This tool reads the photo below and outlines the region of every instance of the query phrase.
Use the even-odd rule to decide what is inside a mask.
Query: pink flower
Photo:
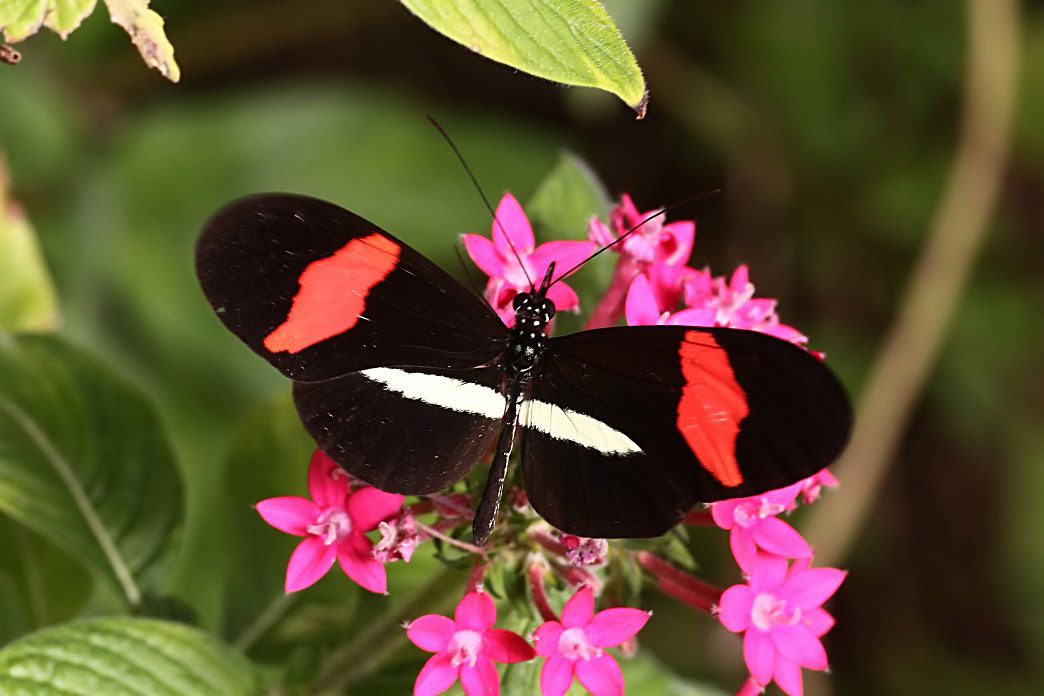
[[[644,264],[661,264],[681,266],[687,263],[692,251],[695,232],[695,222],[690,220],[675,221],[666,224],[662,215],[645,223],[614,249],[624,255]],[[606,246],[658,211],[639,212],[628,194],[623,194],[620,205],[611,211],[610,222],[612,230],[598,218],[592,218],[587,236],[598,246]]]
[[[376,528],[381,521],[395,514],[402,504],[403,496],[384,492],[368,486],[351,493],[348,475],[325,454],[317,449],[311,459],[308,472],[308,485],[312,500],[294,496],[288,496],[266,499],[256,505],[257,511],[268,524],[288,534],[305,537],[292,554],[288,564],[285,586],[285,592],[295,592],[309,587],[326,574],[336,559],[350,579],[365,589],[377,593],[386,593],[386,574],[384,565],[373,558],[373,544],[363,533]]]
[[[744,658],[754,681],[762,687],[773,679],[789,696],[802,696],[801,668],[825,670],[828,665],[826,653],[819,639],[834,625],[833,617],[820,607],[838,588],[846,576],[846,572],[833,568],[809,568],[806,561],[797,561],[788,570],[786,559],[767,554],[758,554],[748,584],[738,584],[727,589],[721,597],[718,614],[720,621],[730,632],[744,632]]]
[[[561,542],[565,549],[565,556],[570,563],[577,566],[600,566],[605,564],[608,556],[609,544],[606,539],[581,537],[568,534],[561,534]]]
[[[458,603],[453,621],[445,616],[431,614],[420,617],[406,625],[408,639],[422,650],[435,653],[426,663],[417,677],[414,688],[414,696],[433,696],[447,690],[459,678],[466,696],[496,696],[500,691],[499,677],[494,662],[515,663],[531,660],[535,655],[533,648],[520,636],[510,631],[492,628],[496,620],[496,606],[485,592],[469,592]]]
[[[711,278],[708,270],[687,275],[683,282],[685,303],[690,308],[702,308],[713,309],[716,314],[714,324],[719,326],[752,330],[766,333],[799,345],[807,344],[807,337],[796,329],[781,323],[775,309],[777,300],[769,298],[754,298],[754,285],[750,283],[747,266],[740,264],[727,282],[724,277]]]
[[[839,481],[828,469],[824,469],[812,476],[801,481],[801,493],[802,499],[805,504],[810,504],[817,500],[822,491],[822,487],[835,488],[841,485]]]
[[[720,501],[711,504],[712,519],[719,527],[730,530],[730,546],[740,568],[748,574],[752,571],[758,548],[785,558],[796,558],[811,557],[813,550],[806,540],[790,525],[775,516],[791,508],[802,487],[802,481],[787,487],[755,496]]]
[[[560,621],[547,621],[538,628],[534,635],[537,653],[546,658],[541,673],[541,692],[543,696],[562,696],[569,688],[575,675],[586,689],[596,696],[615,696],[624,694],[624,679],[620,666],[613,657],[604,652],[605,648],[616,646],[633,637],[647,622],[650,615],[644,611],[628,608],[611,608],[594,615],[594,592],[590,587],[583,587],[563,607]]]
[[[582,262],[595,251],[595,245],[587,241],[552,241],[536,247],[532,228],[519,202],[508,192],[502,198],[498,206],[492,232],[492,241],[479,235],[469,234],[462,235],[465,247],[475,264],[490,277],[485,295],[504,322],[510,326],[514,321],[513,298],[518,292],[527,291],[542,281],[551,261],[556,263],[556,277]],[[579,303],[576,293],[562,281],[550,287],[547,295],[559,312],[576,309]]]
[[[408,508],[404,508],[397,516],[392,519],[380,522],[378,526],[380,538],[374,548],[373,553],[374,559],[381,563],[387,563],[401,560],[408,563],[422,538],[417,532],[415,519]]]
[[[658,300],[653,283],[646,276],[640,274],[634,278],[628,291],[625,303],[625,315],[627,324],[631,326],[663,324],[689,326],[714,326],[716,310],[709,307],[683,309],[677,312],[661,311],[663,306]]]

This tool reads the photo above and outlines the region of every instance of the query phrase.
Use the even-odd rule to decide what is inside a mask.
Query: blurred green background
[[[24,57],[17,67],[0,65],[0,141],[18,198],[38,231],[60,296],[64,333],[108,359],[145,388],[161,409],[189,488],[188,520],[169,591],[189,603],[205,627],[227,626],[235,614],[209,570],[260,575],[244,550],[223,548],[215,533],[231,486],[249,487],[251,461],[228,461],[233,440],[259,432],[257,408],[274,409],[295,428],[282,399],[288,385],[222,328],[201,296],[193,275],[192,247],[203,220],[232,197],[263,190],[292,190],[335,201],[394,232],[445,267],[460,271],[452,246],[461,232],[488,233],[488,214],[425,114],[434,114],[451,133],[491,197],[509,189],[525,201],[565,150],[586,159],[614,197],[628,191],[642,209],[666,204],[698,191],[721,188],[723,192],[678,213],[699,220],[694,264],[725,273],[748,262],[759,295],[779,297],[781,318],[812,336],[856,397],[884,331],[890,326],[939,200],[956,147],[965,55],[966,5],[954,0],[859,3],[824,0],[714,2],[627,0],[606,3],[645,71],[652,99],[644,122],[608,94],[556,86],[480,58],[428,29],[397,2],[157,1],[184,75],[176,86],[144,67],[126,36],[99,11],[64,43],[48,32],[19,45]],[[988,239],[877,501],[844,565],[852,574],[830,606],[839,622],[826,641],[834,675],[807,681],[819,694],[1044,693],[1044,267],[1044,2],[1022,3],[1020,87],[1010,155]],[[733,689],[743,673],[738,642],[708,618],[651,598],[658,612],[641,644],[680,674]],[[724,535],[696,529],[694,545],[712,580],[733,583]],[[54,568],[70,565],[55,552]]]

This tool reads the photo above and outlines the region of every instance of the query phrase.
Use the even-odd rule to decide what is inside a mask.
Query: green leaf
[[[172,536],[181,518],[181,486],[170,449],[152,406],[135,387],[123,381],[94,359],[52,336],[13,336],[0,334],[0,510],[43,536],[88,565],[117,590],[132,608],[141,604],[142,584],[150,579],[171,547]]]
[[[13,43],[21,41],[37,33],[41,26],[45,26],[66,39],[95,8],[97,0],[0,0],[0,25],[6,40]],[[149,0],[105,0],[112,21],[125,29],[138,49],[147,65],[156,69],[171,82],[179,82],[180,70],[173,57],[173,48],[163,31],[164,21],[158,14],[148,8]]]
[[[36,235],[17,204],[7,198],[7,180],[2,161],[0,161],[0,280],[0,330],[48,330],[54,328],[58,320],[57,304],[54,290],[37,243]]]
[[[636,111],[639,119],[644,116],[647,100],[646,84],[634,57],[613,21],[602,5],[594,0],[401,0],[411,11],[437,31],[486,57],[540,77],[567,84],[600,88],[615,94]]]
[[[540,184],[526,206],[527,214],[548,239],[586,239],[588,225],[593,217],[607,218],[612,203],[603,184],[587,164],[574,154],[566,152],[561,154],[555,166]]]
[[[195,696],[246,696],[258,692],[253,668],[243,657],[211,636],[185,625],[150,619],[111,617],[87,620],[59,626],[30,635],[0,650],[0,692],[7,694],[83,694],[177,696],[188,694]]]
[[[6,40],[10,42],[18,42],[34,34],[44,25],[57,33],[64,39],[79,26],[83,19],[93,11],[97,0],[0,0],[0,26],[3,30]]]
[[[178,82],[180,78],[180,70],[174,58],[174,50],[163,29],[164,23],[160,15],[148,8],[149,0],[105,0],[112,21],[125,29],[147,65],[158,70],[165,77],[172,82]]]
[[[23,526],[0,515],[0,596],[14,603],[14,607],[0,599],[0,644],[30,630],[72,619],[83,608],[93,588],[92,577],[81,563],[45,539]]]

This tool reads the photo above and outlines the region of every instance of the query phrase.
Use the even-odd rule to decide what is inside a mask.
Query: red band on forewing
[[[709,333],[690,331],[685,334],[679,349],[681,370],[685,382],[677,409],[677,427],[703,467],[721,483],[729,487],[739,486],[743,480],[736,458],[735,445],[740,422],[749,412],[745,392],[736,380],[726,353]]]
[[[354,327],[363,311],[369,291],[388,276],[398,262],[401,247],[380,234],[372,234],[366,237],[352,240],[331,256],[308,265],[299,277],[300,288],[294,299],[286,321],[264,338],[264,346],[273,353],[284,351],[295,353]]]

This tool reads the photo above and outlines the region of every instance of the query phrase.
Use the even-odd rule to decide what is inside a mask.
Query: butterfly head
[[[533,292],[522,292],[515,296],[513,303],[515,314],[515,322],[510,334],[508,351],[511,368],[518,373],[528,372],[535,366],[544,349],[547,338],[545,332],[546,327],[555,313],[554,303],[544,296],[541,289]]]

